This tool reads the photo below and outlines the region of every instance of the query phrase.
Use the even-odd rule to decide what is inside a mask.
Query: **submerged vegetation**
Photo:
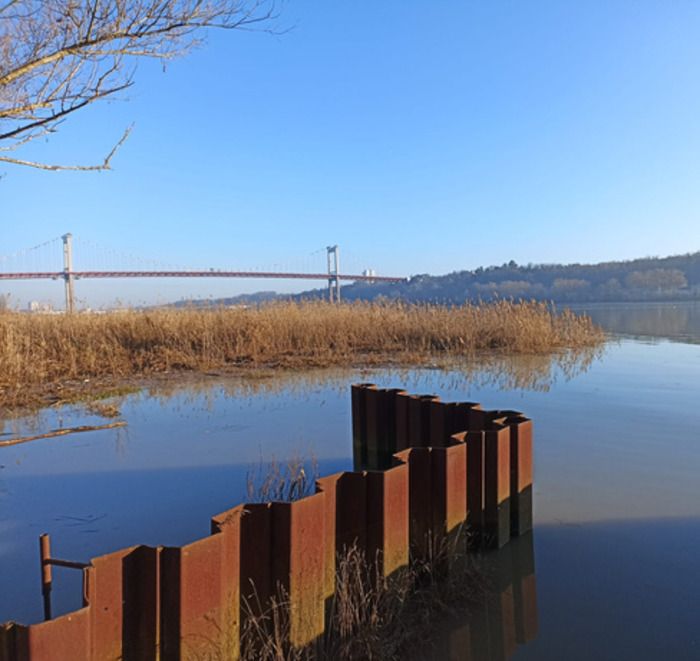
[[[417,365],[484,354],[542,354],[568,349],[595,346],[603,340],[603,332],[586,317],[565,310],[559,313],[544,303],[499,301],[487,304],[454,307],[392,303],[356,303],[339,305],[317,302],[276,304],[254,308],[236,308],[130,311],[107,314],[48,315],[7,312],[0,315],[0,406],[17,407],[69,396],[72,388],[94,385],[94,390],[143,376],[181,371],[206,371],[218,369],[300,368],[342,366]]]

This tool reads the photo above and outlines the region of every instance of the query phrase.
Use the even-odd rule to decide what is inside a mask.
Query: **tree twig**
[[[4,440],[0,440],[0,447],[10,446],[32,441],[67,435],[77,433],[110,429],[114,428],[123,427],[128,424],[124,421],[119,421],[102,425],[87,425],[53,430],[44,434],[20,437],[12,439]]]

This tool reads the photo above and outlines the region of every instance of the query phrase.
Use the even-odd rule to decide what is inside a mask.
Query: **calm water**
[[[700,344],[700,315],[694,306],[633,306],[626,308],[596,308],[595,318],[616,333],[601,355],[553,365],[543,359],[505,360],[496,370],[468,374],[433,370],[344,372],[252,382],[202,381],[166,392],[139,393],[119,402],[126,429],[79,434],[0,449],[0,618],[31,622],[41,619],[37,542],[40,532],[51,532],[54,555],[80,560],[134,543],[181,544],[207,534],[209,517],[244,499],[246,471],[262,459],[315,454],[322,473],[352,468],[349,384],[361,380],[439,395],[448,400],[478,400],[487,408],[519,408],[536,421],[535,535],[494,560],[507,574],[492,597],[527,588],[529,610],[535,609],[535,639],[516,648],[507,639],[515,625],[507,608],[488,606],[488,617],[478,611],[448,624],[434,658],[452,658],[581,659],[700,659],[700,562]],[[6,421],[0,437],[100,421],[74,409],[46,412],[34,420]],[[60,613],[80,606],[79,576],[68,570],[55,569],[54,608]]]

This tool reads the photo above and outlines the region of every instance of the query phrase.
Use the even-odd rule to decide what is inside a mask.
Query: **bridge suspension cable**
[[[328,282],[329,300],[340,301],[340,281],[399,282],[405,279],[400,277],[378,276],[372,271],[350,273],[347,268],[341,271],[337,244],[301,256],[302,264],[297,263],[293,265],[277,263],[263,267],[245,269],[237,268],[186,267],[111,249],[88,239],[74,238],[70,233],[28,248],[0,257],[0,280],[63,279],[65,284],[66,311],[73,311],[75,303],[74,286],[75,280],[83,278],[217,278],[267,278],[305,280],[324,280]],[[311,263],[312,259],[326,252],[326,268]],[[62,265],[58,260],[60,253],[55,246],[62,242]]]

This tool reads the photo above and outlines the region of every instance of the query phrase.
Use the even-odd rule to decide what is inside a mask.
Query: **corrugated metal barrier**
[[[290,603],[288,635],[291,644],[301,648],[323,635],[327,601],[334,595],[337,553],[353,543],[379,562],[378,570],[387,576],[409,563],[409,555],[420,556],[430,553],[430,545],[467,525],[476,547],[497,548],[532,529],[532,422],[516,411],[485,411],[476,403],[442,403],[437,397],[411,395],[401,390],[382,390],[371,384],[352,386],[353,446],[356,470],[318,479],[315,494],[290,503],[243,504],[212,518],[210,536],[181,547],[135,546],[95,558],[83,571],[84,607],[76,611],[32,626],[10,623],[0,626],[0,661],[80,661],[218,658],[238,659],[243,598],[263,609],[281,587]],[[503,573],[500,608],[507,610],[494,622],[482,624],[492,629],[489,640],[500,640],[506,657],[517,643],[532,639],[537,629],[533,561],[511,562]]]

